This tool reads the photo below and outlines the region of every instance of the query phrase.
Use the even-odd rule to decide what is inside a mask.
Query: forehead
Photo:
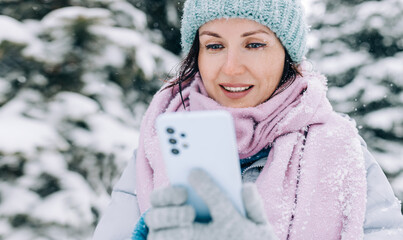
[[[263,30],[268,33],[273,34],[273,32],[266,26],[252,20],[239,18],[222,18],[220,19],[216,19],[208,22],[203,25],[199,28],[199,32],[206,31],[221,31],[225,30],[226,31],[239,32],[252,31]]]

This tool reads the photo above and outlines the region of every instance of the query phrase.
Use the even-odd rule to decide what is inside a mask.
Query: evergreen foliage
[[[149,28],[159,30],[164,37],[162,41],[162,46],[175,54],[179,54],[181,52],[180,39],[180,21],[182,14],[183,5],[186,0],[127,0],[145,12],[147,15],[148,24]]]
[[[163,35],[148,28],[146,14],[125,1],[92,0],[84,1],[8,1],[0,2],[0,44],[0,180],[0,239],[90,239],[95,225],[110,199],[109,195],[112,188],[137,144],[139,122],[146,105],[179,59],[158,45]]]

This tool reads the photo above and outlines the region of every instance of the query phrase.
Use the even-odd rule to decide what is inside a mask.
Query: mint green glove
[[[245,217],[241,216],[224,194],[208,175],[203,170],[193,170],[189,177],[189,182],[198,194],[202,197],[209,209],[212,217],[212,221],[208,223],[202,223],[194,222],[195,214],[194,210],[191,206],[185,205],[187,197],[185,189],[176,187],[170,187],[154,192],[151,197],[151,202],[153,207],[147,214],[145,220],[150,230],[150,232],[147,239],[156,240],[174,240],[178,239],[189,240],[247,240],[251,239],[258,240],[276,240],[277,238],[266,218],[261,199],[254,184],[250,183],[242,185],[242,196],[247,216]]]

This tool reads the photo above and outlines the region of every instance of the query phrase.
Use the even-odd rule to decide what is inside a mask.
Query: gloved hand
[[[192,206],[184,204],[187,200],[187,190],[182,187],[171,186],[161,189],[154,190],[151,195],[150,199],[152,207],[145,216],[145,222],[149,229],[147,240],[168,239],[184,239],[182,240],[191,239],[191,227],[195,218],[195,211]]]
[[[151,198],[153,209],[147,214],[145,219],[146,223],[150,229],[148,239],[155,240],[174,240],[178,239],[189,240],[247,240],[251,239],[260,240],[276,240],[277,238],[266,218],[261,199],[254,184],[244,184],[242,188],[242,196],[247,216],[245,217],[241,216],[224,194],[208,175],[203,170],[193,170],[189,177],[189,182],[198,194],[203,198],[209,209],[212,217],[212,221],[208,223],[202,223],[194,222],[195,214],[194,209],[190,206],[184,205],[187,197],[185,189],[176,187],[169,187],[154,193]]]

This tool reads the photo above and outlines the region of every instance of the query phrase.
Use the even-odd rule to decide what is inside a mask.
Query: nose
[[[245,65],[244,65],[242,57],[238,49],[228,49],[227,52],[226,58],[223,66],[222,67],[222,72],[227,75],[230,76],[235,76],[243,74],[245,71]]]

